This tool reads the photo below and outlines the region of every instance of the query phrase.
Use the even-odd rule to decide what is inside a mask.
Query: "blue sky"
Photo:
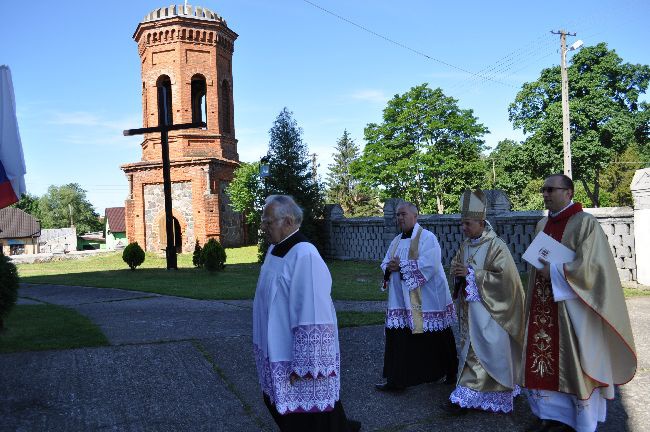
[[[587,46],[606,41],[626,62],[649,64],[650,4],[646,0],[546,2],[507,1],[361,0],[224,0],[195,3],[218,12],[238,35],[233,59],[235,124],[240,160],[251,162],[266,154],[269,129],[281,109],[287,105],[302,128],[305,144],[318,155],[319,174],[324,178],[336,142],[346,128],[362,148],[364,126],[380,121],[387,99],[425,81],[457,99],[461,108],[470,109],[491,132],[485,139],[491,147],[503,138],[523,139],[508,121],[507,108],[524,82],[536,80],[541,69],[559,64],[559,37],[549,30],[565,29],[575,33]],[[49,185],[76,182],[88,191],[88,197],[101,215],[106,207],[123,206],[128,184],[119,165],[141,160],[140,137],[122,137],[122,129],[141,127],[140,69],[136,43],[131,38],[138,24],[149,11],[171,4],[151,0],[98,2],[35,0],[24,6],[2,0],[0,11],[0,64],[8,64],[12,70],[20,129],[28,172],[26,180],[29,193],[43,195]],[[313,3],[339,16],[327,13]]]

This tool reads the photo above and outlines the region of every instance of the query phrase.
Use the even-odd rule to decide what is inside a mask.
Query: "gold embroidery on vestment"
[[[536,278],[534,290],[539,303],[535,307],[533,314],[533,322],[537,329],[533,336],[533,350],[532,354],[533,360],[531,367],[531,371],[541,377],[548,375],[554,375],[555,371],[553,367],[552,356],[552,339],[550,335],[550,328],[554,325],[552,321],[552,307],[553,298],[551,294],[551,283],[540,278]]]

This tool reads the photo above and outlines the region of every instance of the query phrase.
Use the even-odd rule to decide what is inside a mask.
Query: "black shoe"
[[[545,419],[538,419],[535,425],[525,431],[528,432],[574,432],[575,430],[571,427],[561,422],[555,420]]]
[[[399,386],[397,386],[389,382],[383,382],[385,383],[381,383],[375,384],[375,389],[379,391],[388,392],[401,392],[405,390],[405,387]]]
[[[467,414],[469,410],[466,408],[461,407],[461,406],[451,402],[451,401],[447,400],[446,402],[441,405],[442,410],[449,415],[454,416],[461,416]]]
[[[348,430],[351,432],[357,432],[361,430],[361,422],[360,422],[356,420],[348,420],[350,419],[347,420]]]

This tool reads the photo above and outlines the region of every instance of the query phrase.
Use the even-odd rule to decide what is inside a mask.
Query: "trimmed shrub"
[[[145,259],[145,254],[143,250],[136,241],[126,246],[123,252],[122,256],[123,260],[127,263],[132,270],[135,270],[137,266],[141,265]]]
[[[19,280],[17,270],[14,264],[9,259],[9,258],[0,252],[0,330],[4,329],[3,321],[15,304],[17,300],[17,292],[19,285]]]
[[[225,250],[219,242],[212,237],[204,246],[202,250],[202,258],[204,267],[209,271],[213,272],[216,271],[220,271],[224,269],[226,260],[226,254]]]
[[[198,268],[202,268],[203,266],[202,248],[199,244],[198,240],[196,240],[195,246],[193,254],[192,261],[193,265]]]

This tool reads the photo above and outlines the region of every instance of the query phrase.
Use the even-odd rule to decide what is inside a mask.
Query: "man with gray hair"
[[[262,217],[262,229],[270,243],[258,280],[253,307],[253,343],[259,381],[262,388],[264,401],[281,431],[351,432],[360,430],[360,422],[347,420],[339,398],[340,384],[340,355],[336,314],[331,297],[331,274],[317,250],[299,230],[303,212],[289,195],[272,195],[267,198]]]
[[[454,383],[458,360],[451,325],[457,320],[441,258],[441,249],[434,233],[423,228],[417,223],[418,211],[414,203],[402,202],[396,209],[397,222],[401,233],[392,240],[381,266],[384,273],[384,288],[388,290],[388,301],[385,328],[385,349],[383,374],[386,382],[375,385],[379,391],[397,391],[413,385],[439,380]]]

